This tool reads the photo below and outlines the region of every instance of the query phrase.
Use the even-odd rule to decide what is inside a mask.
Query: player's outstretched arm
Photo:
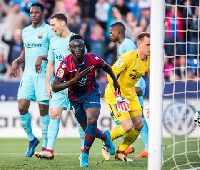
[[[105,72],[109,74],[113,81],[113,85],[115,89],[116,92],[117,90],[120,94],[120,87],[116,77],[112,70],[113,69],[109,66],[111,65],[109,65],[104,61],[103,60],[102,68]]]
[[[12,62],[12,75],[13,77],[17,77],[17,76],[19,72],[19,64],[25,62],[25,55],[24,48],[20,56]]]
[[[56,79],[54,79],[52,86],[52,88],[53,92],[57,92],[67,88],[72,85],[76,83],[78,83],[79,79],[80,81],[82,77],[84,77],[90,73],[94,68],[94,66],[92,65],[82,71],[79,71],[82,69],[79,69],[75,75],[75,77],[68,81],[64,82],[62,82]],[[59,74],[58,71],[59,73],[59,69],[58,67],[57,72],[55,76],[57,76],[57,74]],[[59,77],[61,76],[58,76],[58,78]]]

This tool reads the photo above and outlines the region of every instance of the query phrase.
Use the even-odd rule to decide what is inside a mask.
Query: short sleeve
[[[66,78],[66,76],[68,73],[67,66],[65,61],[62,61],[59,66],[57,70],[55,75],[55,79],[57,79],[59,81],[64,82]]]
[[[50,47],[49,45],[48,55],[47,59],[53,61],[55,61],[55,57],[52,49],[52,43],[54,42],[50,41]]]
[[[97,68],[101,67],[103,63],[103,59],[100,57],[96,55],[92,54],[93,56],[94,61],[93,59],[93,65]]]

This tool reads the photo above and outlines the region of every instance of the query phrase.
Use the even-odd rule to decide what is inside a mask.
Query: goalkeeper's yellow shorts
[[[114,116],[114,120],[116,121],[120,121],[125,120],[129,118],[136,117],[134,116],[142,115],[142,109],[139,102],[137,95],[133,97],[131,101],[128,102],[130,102],[129,107],[130,107],[130,111],[126,112],[128,113],[118,112],[117,109],[117,105],[114,94],[113,96],[109,95],[105,95],[105,100],[110,110],[111,116]]]

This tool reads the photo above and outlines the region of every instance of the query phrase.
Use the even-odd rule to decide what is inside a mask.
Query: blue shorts
[[[51,96],[50,104],[50,108],[64,108],[64,110],[69,109],[70,107],[70,105],[69,100],[67,96],[66,89],[61,91],[60,91],[56,93],[52,93]]]
[[[75,116],[77,119],[78,123],[80,123],[80,124],[86,121],[87,119],[86,113],[85,110],[89,108],[101,108],[100,99],[100,92],[98,91],[94,91],[84,96],[79,100],[75,102],[71,101],[70,102],[75,114]]]
[[[41,75],[43,76],[23,76],[19,86],[18,93],[18,100],[21,99],[27,99],[31,101],[36,101],[41,104],[44,104],[49,105],[49,101],[46,93],[45,80],[45,75]]]

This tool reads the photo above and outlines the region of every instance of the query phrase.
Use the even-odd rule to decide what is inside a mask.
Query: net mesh
[[[194,113],[198,110],[200,110],[200,103],[199,99],[200,93],[200,84],[198,80],[200,76],[199,73],[199,59],[200,47],[199,43],[200,15],[200,7],[199,9],[200,0],[166,0],[165,3],[166,10],[165,19],[165,57],[164,66],[165,86],[163,104],[164,108],[163,119],[163,169],[189,169],[193,168],[200,169],[200,128],[194,122]]]

